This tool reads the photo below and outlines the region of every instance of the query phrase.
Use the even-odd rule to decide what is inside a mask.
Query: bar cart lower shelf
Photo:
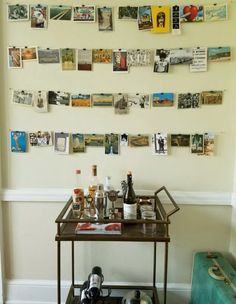
[[[57,242],[57,304],[61,304],[61,242],[67,241],[71,242],[71,270],[72,276],[71,281],[71,285],[65,304],[80,304],[80,299],[79,292],[81,285],[75,284],[75,273],[74,242],[94,241],[131,242],[149,242],[153,243],[153,278],[151,286],[136,286],[118,285],[110,286],[102,285],[102,289],[110,288],[117,291],[140,290],[145,292],[147,291],[152,299],[153,304],[160,304],[156,287],[156,251],[157,243],[163,243],[165,249],[164,260],[164,280],[163,284],[164,298],[163,303],[166,304],[167,298],[167,276],[168,254],[168,245],[170,241],[169,230],[169,226],[170,222],[169,217],[180,209],[170,194],[165,187],[161,187],[154,195],[148,197],[149,200],[152,200],[154,209],[156,213],[156,220],[152,221],[152,225],[156,225],[155,234],[148,235],[144,234],[142,228],[144,224],[151,224],[148,221],[139,219],[137,220],[125,220],[121,219],[117,220],[103,220],[98,223],[104,223],[117,222],[122,224],[123,228],[121,234],[117,235],[107,234],[109,235],[91,234],[76,234],[75,231],[78,222],[92,222],[73,217],[71,210],[72,199],[70,198],[56,220],[57,226],[57,233],[55,239]],[[122,299],[119,292],[119,296],[113,296],[106,298],[102,304],[120,304]],[[163,194],[173,206],[169,212],[166,211],[162,202]],[[147,199],[147,196],[138,196],[139,201],[144,198]]]

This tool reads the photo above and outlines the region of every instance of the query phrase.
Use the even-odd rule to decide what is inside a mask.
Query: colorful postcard
[[[72,16],[72,8],[71,6],[63,5],[53,5],[51,6],[50,7],[50,19],[53,20],[64,20],[68,21],[71,20]]]
[[[113,95],[114,99],[114,102],[115,114],[128,114],[129,112],[128,95],[129,94],[125,94],[119,93],[120,94],[115,94]]]
[[[223,100],[223,91],[205,91],[201,92],[201,104],[204,105],[217,105],[222,104]]]
[[[178,109],[195,108],[199,108],[200,106],[200,93],[181,93],[179,94],[178,95]]]
[[[10,135],[11,137],[11,151],[14,152],[22,153],[26,152],[26,147],[27,143],[26,138],[26,132],[22,131],[11,131]]]
[[[92,94],[92,105],[94,106],[111,107],[113,106],[113,94],[106,94],[102,93],[100,94]]]
[[[136,21],[138,18],[138,7],[136,6],[120,6],[122,7],[118,7],[118,18],[119,20],[132,21]]]
[[[214,155],[215,139],[215,134],[213,133],[204,133],[204,155],[208,156],[212,156]]]
[[[152,16],[153,23],[153,27],[151,30],[151,32],[156,33],[166,33],[170,32],[170,7],[168,6],[151,6]]]
[[[113,31],[113,20],[112,7],[99,7],[98,10],[98,25],[99,31]]]
[[[43,4],[35,4],[37,5],[32,5],[30,6],[31,18],[31,28],[40,29],[46,29],[47,27],[48,8],[48,6]]]
[[[214,62],[222,61],[226,61],[231,60],[231,47],[212,47],[208,48],[208,60]]]
[[[52,105],[56,105],[69,106],[70,102],[70,93],[66,92],[58,91],[49,91],[48,94],[48,103]]]
[[[174,93],[153,93],[152,96],[152,107],[158,107],[173,106],[174,100]]]
[[[203,6],[201,5],[182,5],[184,6],[180,6],[180,21],[183,22],[202,22],[204,18],[203,13]]]
[[[188,134],[171,134],[171,146],[174,147],[189,147],[190,145],[190,135]]]
[[[88,146],[93,147],[97,147],[104,146],[105,136],[106,135],[100,134],[85,134],[84,137],[85,141],[85,145]]]
[[[62,48],[61,50],[60,48],[61,62],[62,66],[62,70],[66,71],[67,70],[76,70],[76,50],[72,48]]]
[[[85,141],[84,134],[74,133],[72,135],[72,145],[73,153],[84,153],[85,151]]]
[[[127,133],[124,133],[120,134],[120,146],[122,146],[127,147],[128,145],[129,135]]]
[[[172,34],[177,35],[181,34],[180,19],[180,6],[178,5],[174,5],[173,7],[172,5],[171,12],[171,24],[172,28],[171,30]]]
[[[89,94],[71,94],[71,106],[74,107],[91,107],[91,95]]]
[[[27,106],[31,106],[33,105],[34,95],[32,91],[20,90],[13,90],[12,98],[12,102],[15,104],[23,105]]]
[[[207,48],[205,47],[198,47],[192,49],[193,53],[193,59],[191,64],[190,65],[190,72],[203,72],[207,71]]]
[[[141,30],[149,30],[153,28],[153,24],[152,15],[151,6],[147,5],[149,6],[139,6],[138,9],[138,29]]]
[[[146,109],[150,108],[150,101],[149,94],[143,94],[139,93],[133,94],[129,93],[128,96],[128,106],[130,107],[134,107],[142,109]]]
[[[52,144],[52,136],[51,132],[45,131],[36,131],[38,132],[33,132],[29,133],[29,138],[30,146],[44,147],[51,146]]]
[[[156,133],[152,135],[152,143],[153,155],[157,155],[164,156],[168,155],[167,135],[167,134],[168,133]]]
[[[17,47],[9,47],[8,50],[8,67],[11,68],[22,68],[22,63],[21,52],[21,48]]]
[[[154,72],[159,73],[167,73],[169,72],[170,58],[170,50],[168,49],[156,49],[154,60]]]
[[[92,59],[93,63],[112,63],[112,49],[93,49],[92,52]]]
[[[113,52],[113,72],[120,73],[128,73],[127,55],[127,50],[123,49],[114,49]]]
[[[7,18],[8,16],[8,21],[28,21],[29,19],[29,5],[25,4],[17,4],[13,5],[10,4],[6,7],[8,7],[8,13]]]
[[[192,48],[180,48],[176,49],[171,49],[170,52],[170,63],[171,65],[186,64],[191,64],[193,60],[193,53]]]
[[[25,46],[27,47],[21,48],[21,57],[23,61],[28,61],[37,60],[37,48],[35,47],[29,47]]]
[[[108,155],[115,155],[119,154],[119,134],[115,134],[111,133],[112,134],[105,134],[105,154]]]
[[[35,93],[33,105],[36,112],[43,113],[48,112],[48,92],[44,91],[36,91]]]
[[[152,60],[153,54],[152,50],[148,49],[129,49],[127,55],[127,62],[129,67],[132,66],[146,66],[151,64]]]
[[[73,10],[73,21],[82,22],[95,22],[96,15],[95,6],[93,5],[83,5],[81,6],[75,6]]]
[[[194,134],[192,135],[191,136],[191,153],[194,154],[204,154],[204,135],[202,134]]]
[[[208,5],[204,5],[204,21],[208,22],[211,21],[222,21],[227,20],[228,16],[228,4],[226,3],[213,3],[215,4]]]
[[[149,146],[149,135],[143,135],[137,134],[139,135],[129,135],[128,142],[130,147],[145,147]]]
[[[70,142],[70,137],[69,133],[59,132],[55,132],[54,137],[54,151],[58,154],[69,154]]]
[[[77,69],[81,71],[91,71],[92,69],[92,49],[79,49],[78,52],[78,62]]]
[[[58,49],[42,48],[38,48],[38,63],[41,64],[53,64],[60,63],[60,50]]]

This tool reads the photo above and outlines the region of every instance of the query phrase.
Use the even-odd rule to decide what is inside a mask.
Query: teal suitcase
[[[192,278],[191,300],[190,304],[236,304],[236,271],[232,266],[222,254],[218,252],[199,252],[195,254],[194,259]]]

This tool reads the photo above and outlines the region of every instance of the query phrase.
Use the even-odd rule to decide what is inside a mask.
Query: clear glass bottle
[[[124,214],[124,219],[137,219],[137,204],[135,192],[133,188],[132,173],[130,170],[127,175],[127,188],[126,192],[124,196],[123,210]]]
[[[73,191],[72,198],[73,198],[72,205],[72,211],[74,216],[77,217],[81,217],[83,213],[84,209],[84,191],[80,183],[81,170],[79,169],[78,168],[75,172],[76,176],[76,181],[74,189],[73,187]]]
[[[88,200],[89,207],[88,205],[90,217],[93,217],[95,214],[95,208],[94,201],[95,191],[96,193],[98,183],[99,183],[97,175],[97,165],[93,165],[92,168],[92,174],[90,182],[88,189]]]

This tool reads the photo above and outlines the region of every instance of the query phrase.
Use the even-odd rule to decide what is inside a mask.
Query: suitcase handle
[[[218,275],[214,272],[220,269],[216,266],[213,266],[208,268],[208,273],[213,279],[217,280],[224,281],[225,279],[224,275],[220,274],[220,276],[218,273]]]

